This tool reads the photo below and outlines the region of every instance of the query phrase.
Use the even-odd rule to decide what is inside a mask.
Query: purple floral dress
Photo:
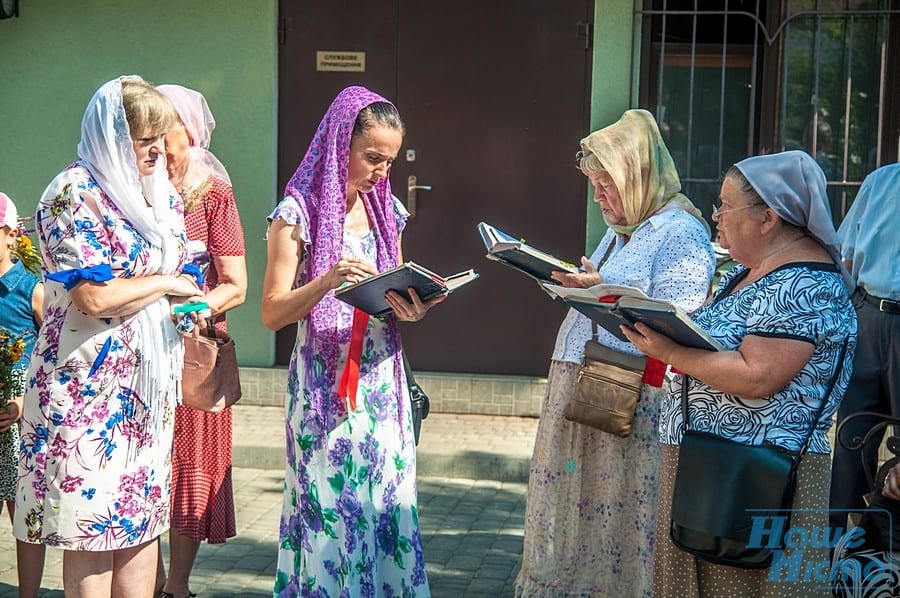
[[[149,400],[135,395],[142,356],[135,350],[141,331],[133,316],[100,318],[86,316],[75,307],[63,283],[45,280],[45,318],[32,355],[21,433],[21,449],[14,533],[18,539],[73,550],[105,551],[135,546],[156,538],[169,528],[171,454],[176,386],[174,379]],[[97,276],[98,280],[154,274],[146,267],[150,246],[131,226],[83,167],[73,166],[54,179],[37,209],[36,220],[46,276],[76,272],[82,278]],[[180,244],[183,262],[185,237],[184,229],[171,231]],[[181,209],[172,196],[173,208]]]
[[[303,379],[312,379],[317,384],[338,385],[327,376],[320,355],[304,348],[308,319],[299,321],[297,342],[291,362],[288,381],[290,399],[287,408],[287,464],[275,596],[429,596],[419,529],[416,502],[415,457],[409,399],[405,381],[396,379],[393,356],[399,349],[391,339],[385,321],[369,317],[361,359],[357,408],[335,421],[323,435],[317,418],[309,414],[308,390]],[[360,239],[344,232],[344,254],[375,262],[376,245],[373,232]],[[342,372],[349,348],[353,308],[340,302],[339,325],[340,355],[337,372]],[[278,207],[271,217],[302,224],[302,230],[307,232],[306,219],[290,198]],[[395,206],[398,225],[401,229],[407,215],[399,203]]]

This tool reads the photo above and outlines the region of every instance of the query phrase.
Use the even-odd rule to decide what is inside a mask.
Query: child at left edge
[[[0,432],[11,435],[10,439],[0,443],[0,511],[5,501],[11,521],[14,509],[16,485],[18,477],[19,446],[18,421],[21,417],[25,375],[38,330],[42,322],[44,289],[39,277],[40,262],[26,237],[20,238],[21,233],[16,206],[6,194],[0,192],[0,326],[13,337],[21,337],[25,344],[22,356],[16,364],[13,379],[19,383],[18,392],[10,396],[6,408],[0,410]],[[42,544],[29,544],[17,540],[17,566],[20,597],[37,598],[43,571],[45,548]]]

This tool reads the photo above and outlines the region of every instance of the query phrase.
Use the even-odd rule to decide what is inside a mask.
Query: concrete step
[[[417,472],[419,476],[493,480],[501,482],[527,482],[537,424],[537,418],[505,416],[433,413],[422,424],[420,443],[417,449]],[[282,408],[239,404],[234,406],[233,459],[234,467],[276,470],[283,470],[285,457],[284,434],[284,414]]]
[[[547,391],[547,379],[542,377],[453,373],[422,372],[416,371],[415,379],[430,399],[432,411],[439,413],[478,414],[529,417],[538,417]],[[284,367],[261,368],[241,367],[242,405],[283,406],[286,398],[288,369]]]

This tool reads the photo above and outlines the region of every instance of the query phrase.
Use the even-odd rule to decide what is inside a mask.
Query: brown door
[[[281,183],[290,176],[330,99],[346,84],[366,84],[396,102],[409,130],[391,176],[395,194],[406,203],[408,176],[416,176],[418,185],[432,187],[417,190],[416,214],[408,223],[403,242],[405,257],[445,275],[473,266],[482,278],[456,294],[418,324],[401,324],[404,343],[415,370],[545,376],[556,331],[566,310],[543,294],[528,277],[487,260],[474,226],[482,219],[562,258],[577,261],[584,248],[586,180],[575,168],[574,155],[587,128],[590,55],[585,36],[593,2],[459,0],[450,4],[436,0],[396,0],[392,2],[311,3],[320,7],[281,5],[288,27],[281,53]],[[367,73],[318,73],[312,70],[315,50],[366,50]],[[369,23],[358,30],[379,29],[379,36],[346,36],[347,22]],[[289,355],[292,332],[278,352]]]

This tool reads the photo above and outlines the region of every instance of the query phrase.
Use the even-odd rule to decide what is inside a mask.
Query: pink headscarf
[[[13,202],[5,193],[0,192],[0,227],[7,227],[11,230],[18,230],[18,216],[15,204]]]
[[[190,161],[190,168],[198,168],[206,174],[212,174],[231,185],[230,178],[225,168],[212,152],[208,150],[211,140],[211,136],[216,124],[205,98],[200,92],[178,85],[165,84],[157,86],[158,90],[169,99],[173,105],[191,140]]]
[[[321,121],[304,157],[285,190],[285,197],[293,199],[307,218],[309,239],[308,253],[299,283],[305,284],[329,271],[342,256],[344,223],[347,204],[346,190],[352,132],[359,112],[370,104],[389,101],[363,87],[355,86],[344,89],[333,101]],[[305,372],[311,415],[328,429],[332,419],[328,414],[343,415],[343,403],[333,391],[340,351],[338,323],[341,305],[330,291],[310,312],[308,319],[306,345],[300,349],[317,355],[326,363],[324,375],[314,372]],[[386,176],[369,192],[361,196],[372,226],[377,248],[376,266],[379,272],[396,267],[398,258],[398,233],[390,182]],[[388,348],[394,359],[395,380],[401,381],[400,336],[396,321],[389,316]]]

